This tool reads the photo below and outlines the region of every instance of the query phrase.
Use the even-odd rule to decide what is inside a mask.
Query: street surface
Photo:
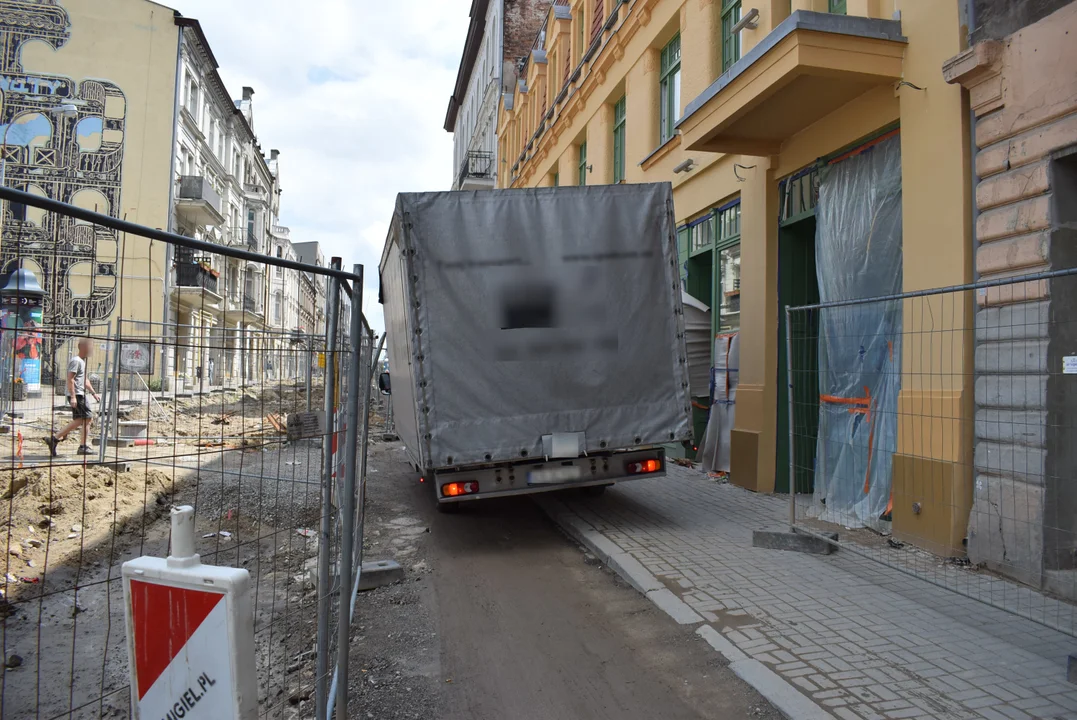
[[[458,515],[437,514],[430,486],[419,484],[396,444],[373,446],[367,510],[367,559],[396,558],[406,567],[406,582],[361,595],[353,642],[354,716],[360,718],[432,718],[485,720],[756,718],[781,718],[768,703],[730,671],[721,657],[688,628],[680,626],[565,537],[533,502],[526,498],[480,503]]]
[[[689,627],[719,631],[729,654],[747,657],[778,676],[782,682],[818,707],[816,716],[845,720],[898,718],[1077,719],[1077,685],[1067,682],[1067,657],[1077,649],[1074,637],[942,588],[844,549],[826,557],[752,547],[753,530],[787,530],[788,502],[786,497],[761,495],[712,480],[699,471],[670,466],[669,477],[623,483],[599,499],[566,498],[543,503],[558,520],[578,533],[592,533],[614,550],[627,554],[699,616]],[[1014,583],[943,563],[928,575],[933,582],[979,589],[1002,602],[1051,607]],[[890,548],[895,565],[915,548]],[[1054,619],[1062,623],[1074,606],[1061,605]]]

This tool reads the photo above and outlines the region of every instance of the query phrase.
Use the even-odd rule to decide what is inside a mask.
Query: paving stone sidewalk
[[[672,467],[669,477],[620,484],[598,499],[573,498],[545,505],[557,521],[594,530],[606,549],[637,561],[665,587],[648,593],[660,605],[667,588],[699,615],[679,620],[711,627],[722,635],[711,643],[728,648],[725,654],[753,658],[797,690],[826,713],[815,715],[850,720],[877,718],[987,718],[991,720],[1035,718],[1077,719],[1077,686],[1066,681],[1068,655],[1077,652],[1075,638],[928,583],[846,550],[824,556],[752,548],[753,530],[787,530],[788,504],[780,497],[760,495],[714,481],[698,471]]]

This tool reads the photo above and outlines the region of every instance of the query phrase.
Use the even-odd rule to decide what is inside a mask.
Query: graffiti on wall
[[[77,80],[38,72],[23,66],[23,52],[27,44],[44,42],[57,51],[69,41],[72,30],[69,14],[56,0],[0,0],[0,156],[3,160],[4,185],[118,217],[120,201],[127,98],[118,86],[98,79]],[[64,338],[85,332],[93,322],[109,319],[117,303],[118,237],[114,231],[19,205],[5,204],[0,235],[0,270],[7,274],[20,262],[36,274],[44,291],[43,323],[56,329],[51,340],[58,345]]]

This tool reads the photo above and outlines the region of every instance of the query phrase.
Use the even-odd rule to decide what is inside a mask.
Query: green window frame
[[[587,143],[585,141],[580,144],[579,149],[578,176],[578,186],[586,186],[587,162]]]
[[[839,14],[847,14],[847,0],[828,0],[828,9],[830,13]]]
[[[559,172],[554,172],[553,175],[552,182],[552,186],[554,187],[558,187],[559,185]]]
[[[613,140],[614,156],[613,160],[614,170],[613,184],[624,182],[625,176],[625,143],[626,121],[626,97],[622,96],[620,100],[614,106],[614,119]]]
[[[661,51],[660,92],[661,111],[660,116],[660,142],[664,143],[672,138],[674,134],[674,128],[679,112],[681,84],[681,40],[678,32]]]
[[[721,41],[722,63],[722,72],[727,71],[741,56],[740,33],[733,33],[733,27],[741,20],[742,0],[723,0],[721,15],[721,26],[722,36]]]

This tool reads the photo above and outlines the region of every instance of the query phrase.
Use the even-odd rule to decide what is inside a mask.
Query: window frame
[[[732,29],[741,20],[742,0],[723,0],[721,11],[721,46],[722,72],[724,73],[741,58],[741,52],[740,32],[733,33]]]
[[[622,95],[620,99],[614,104],[613,151],[614,155],[613,162],[613,183],[617,184],[625,182],[626,166],[625,162],[626,128],[626,95]]]
[[[680,97],[681,45],[680,33],[679,32],[661,49],[660,60],[659,92],[660,102],[660,143],[663,144],[672,139],[675,133],[675,125],[679,111]]]
[[[578,153],[578,185],[582,187],[586,186],[587,162],[587,143],[585,139],[579,146]]]
[[[847,15],[847,0],[828,0],[828,12],[834,14]]]

